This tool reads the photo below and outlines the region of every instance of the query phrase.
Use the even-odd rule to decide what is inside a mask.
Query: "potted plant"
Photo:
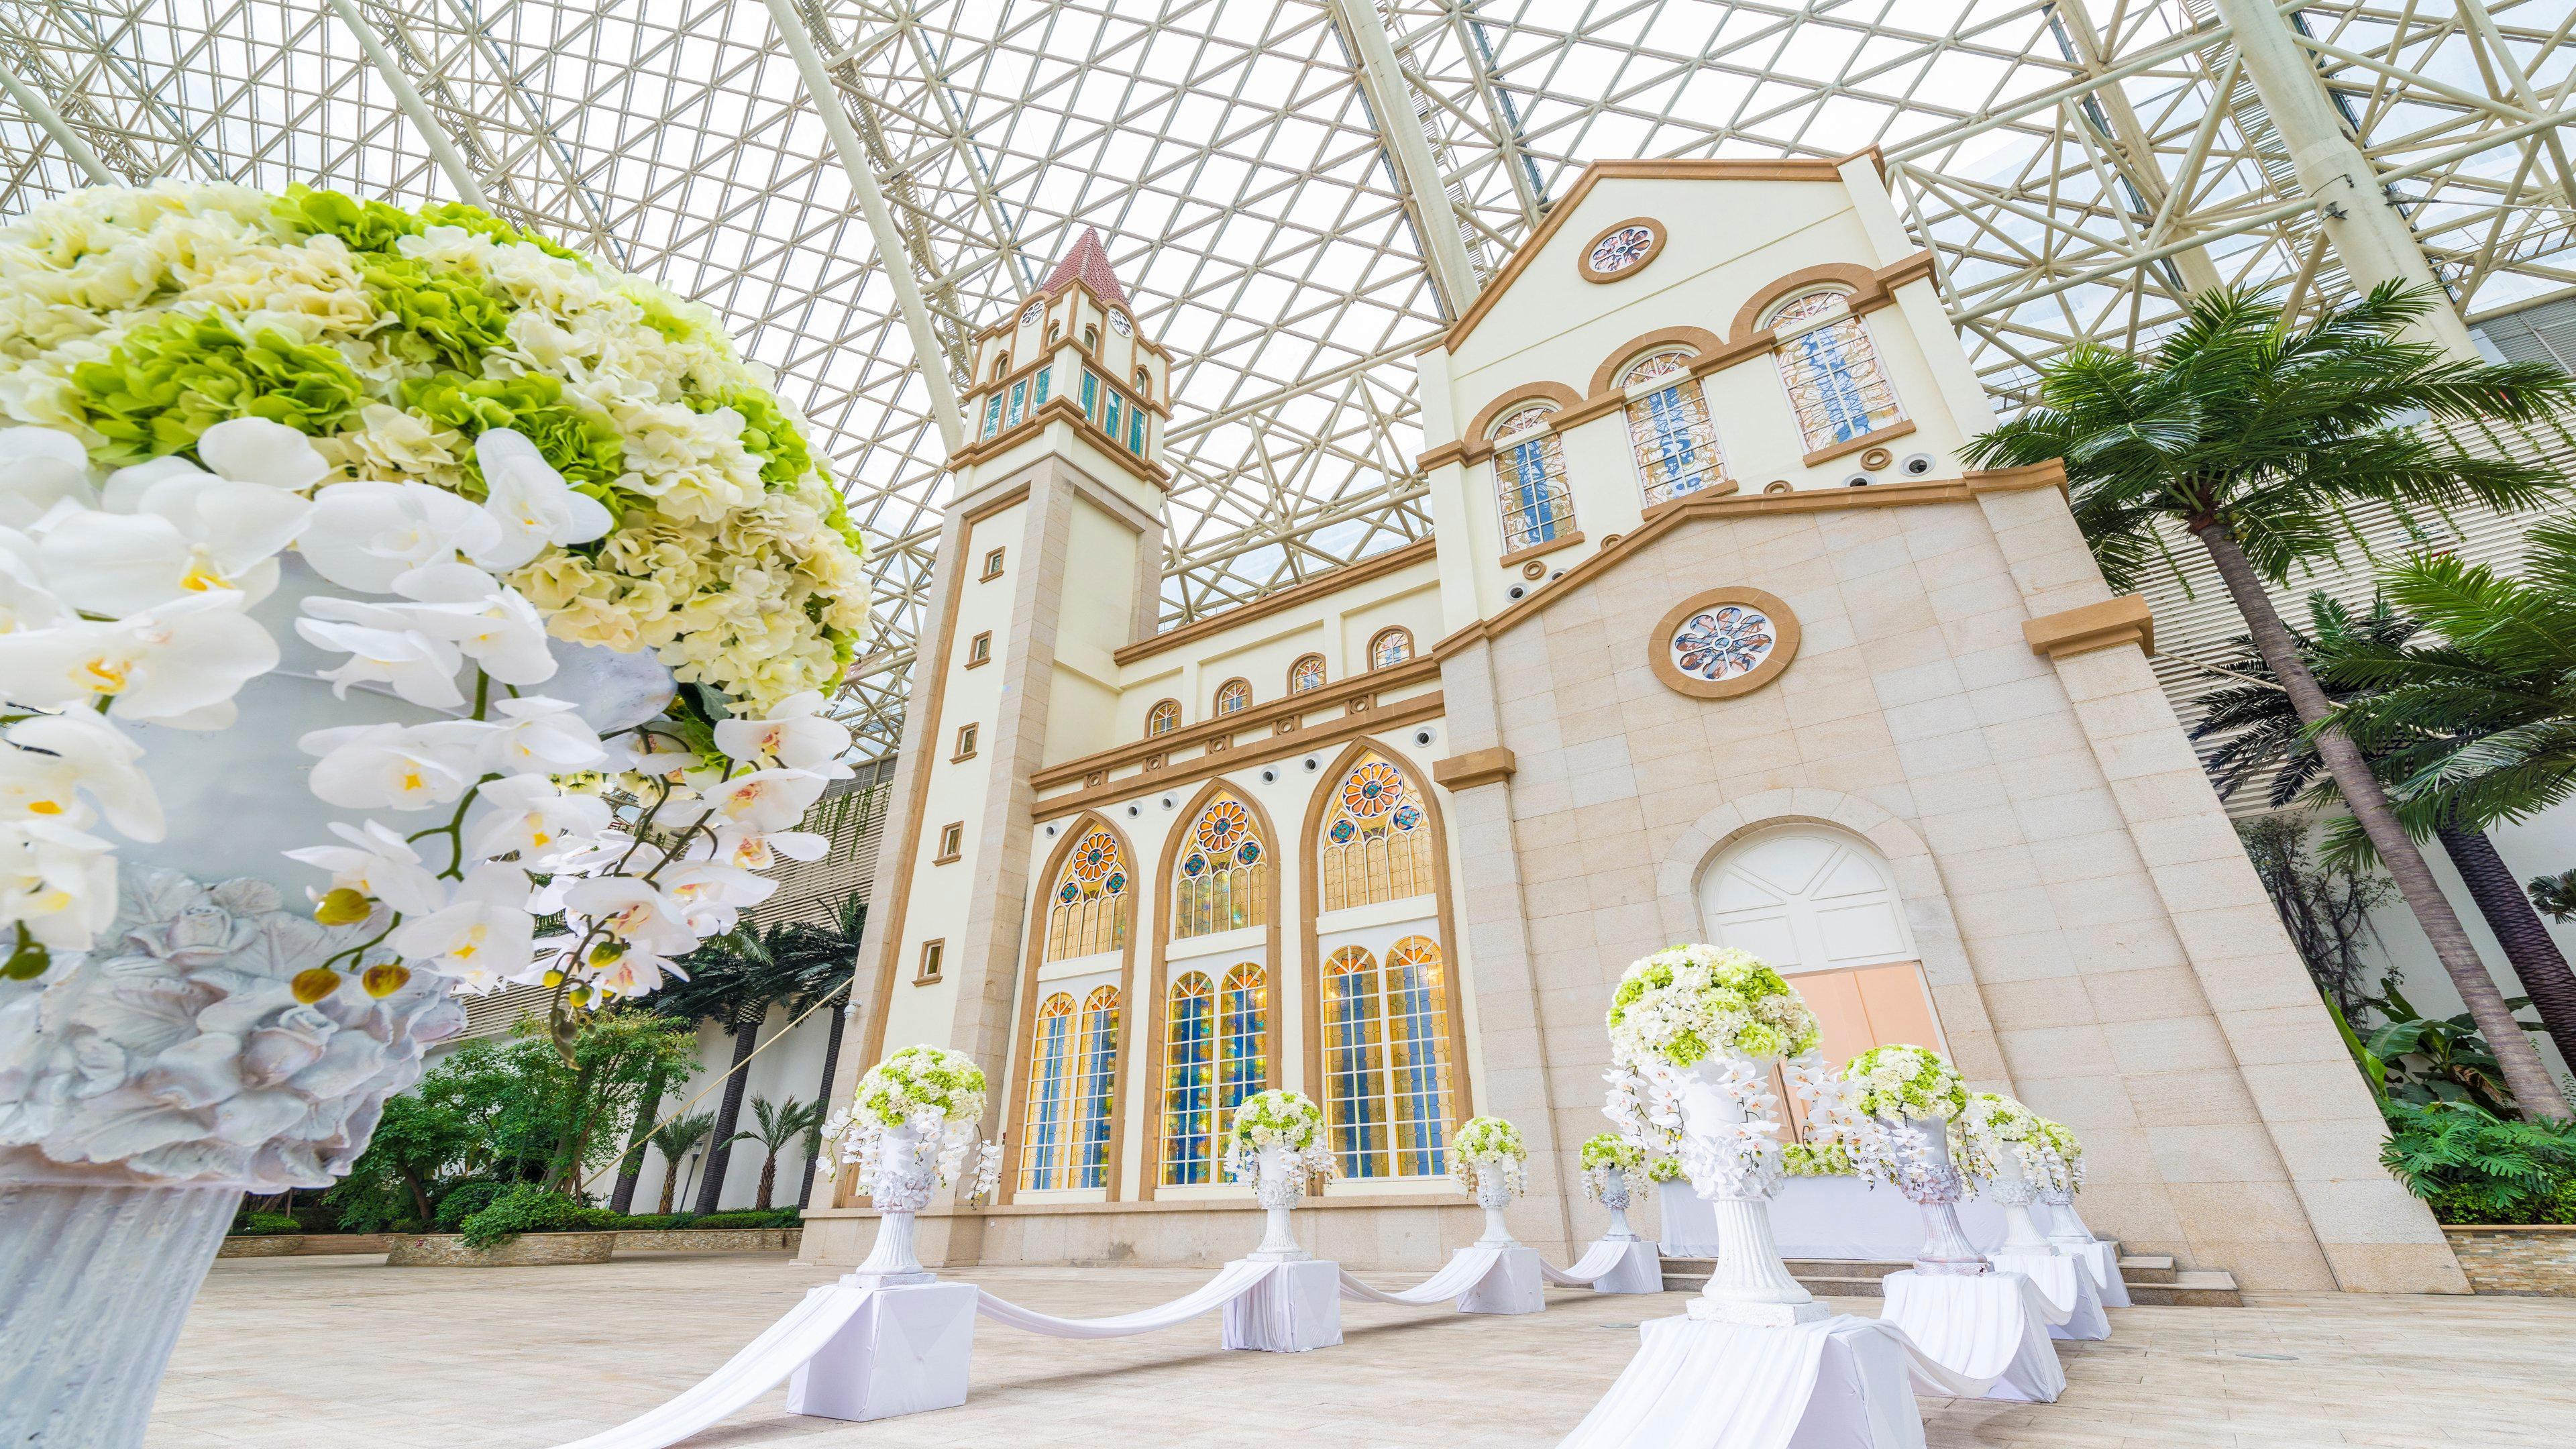
[[[1845,1067],[1844,1078],[1853,1087],[1852,1108],[1876,1121],[1881,1130],[1865,1135],[1861,1167],[1898,1187],[1922,1212],[1927,1234],[1914,1262],[1920,1272],[1974,1275],[1990,1271],[1991,1266],[1966,1238],[1955,1211],[1966,1181],[1950,1161],[1948,1123],[1967,1107],[1967,1092],[1955,1069],[1936,1052],[1910,1045],[1885,1045],[1860,1053]]]
[[[1226,1130],[1223,1161],[1229,1177],[1252,1183],[1256,1199],[1265,1211],[1265,1234],[1249,1258],[1255,1261],[1300,1261],[1310,1257],[1294,1239],[1289,1213],[1311,1179],[1329,1178],[1335,1170],[1334,1158],[1323,1140],[1323,1115],[1320,1106],[1302,1093],[1276,1089],[1253,1094],[1237,1104]]]
[[[1518,1128],[1504,1119],[1477,1115],[1462,1125],[1452,1143],[1452,1179],[1477,1202],[1484,1213],[1485,1227],[1476,1247],[1508,1247],[1517,1244],[1502,1216],[1510,1201],[1526,1192],[1525,1171],[1527,1151]]]
[[[916,1218],[936,1190],[955,1181],[974,1139],[985,1101],[986,1075],[969,1057],[938,1047],[920,1044],[896,1052],[861,1076],[853,1107],[823,1125],[824,1165],[851,1164],[882,1215],[872,1252],[856,1271],[858,1281],[879,1286],[933,1281],[913,1246]],[[999,1153],[990,1143],[979,1151],[974,1194],[988,1196],[999,1171]]]

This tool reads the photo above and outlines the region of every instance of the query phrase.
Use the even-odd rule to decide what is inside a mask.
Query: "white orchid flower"
[[[613,768],[667,782],[677,781],[701,763],[697,752],[671,735],[648,727],[634,731],[618,740],[612,748],[610,758]]]
[[[630,950],[625,954],[597,969],[589,979],[594,991],[603,997],[632,998],[647,995],[661,988],[667,978],[688,979],[672,960],[648,952]]]
[[[330,830],[348,844],[306,847],[283,852],[289,858],[330,872],[332,889],[347,888],[384,903],[407,916],[428,915],[441,909],[447,902],[447,887],[422,865],[420,855],[404,838],[372,819],[362,829],[343,822],[331,822]]]
[[[732,929],[738,920],[741,908],[756,905],[769,898],[779,888],[779,881],[735,866],[709,861],[696,861],[671,865],[660,878],[664,894],[676,905],[689,927],[700,935],[715,935]]]
[[[821,714],[826,702],[818,691],[804,691],[777,703],[764,718],[719,720],[714,729],[715,743],[728,757],[740,761],[814,772],[831,779],[848,778],[854,771],[840,760],[851,746],[851,731],[838,721]]]
[[[193,471],[153,483],[130,513],[62,509],[36,529],[46,581],[51,590],[78,609],[99,614],[124,616],[197,591],[239,590],[255,603],[275,588],[279,572],[276,557],[304,526],[312,506],[292,492]]]
[[[369,627],[355,622],[307,618],[297,620],[297,633],[319,648],[351,655],[347,662],[318,676],[333,683],[335,696],[344,697],[354,684],[385,683],[406,702],[434,709],[456,708],[465,702],[455,678],[463,660],[456,646],[413,630]],[[305,600],[305,608],[351,602],[326,598]]]
[[[720,829],[728,827],[765,833],[786,830],[794,826],[819,797],[826,783],[824,776],[803,770],[763,769],[707,786],[703,793]]]
[[[498,526],[483,508],[428,483],[359,481],[335,484],[319,490],[310,521],[297,539],[297,548],[323,578],[340,587],[379,593],[390,592],[397,577],[423,565],[453,561],[460,551],[471,558],[487,552],[497,540]]]
[[[821,834],[794,830],[763,832],[725,828],[717,833],[712,859],[747,870],[764,871],[776,867],[782,858],[803,862],[821,859],[829,850],[829,838]]]
[[[579,880],[563,894],[563,909],[569,918],[599,926],[631,953],[639,951],[652,957],[683,954],[697,945],[700,937],[684,921],[681,909],[650,882],[626,875]]]
[[[332,468],[306,435],[291,427],[265,418],[240,417],[213,424],[199,435],[195,449],[208,470],[224,479],[292,492],[304,491],[331,475]]]
[[[454,978],[464,990],[482,994],[527,971],[533,958],[535,919],[527,909],[530,885],[526,872],[514,865],[487,862],[469,872],[446,906],[430,914],[406,921],[389,939],[389,944],[408,964]]]
[[[525,696],[494,701],[503,722],[497,724],[488,763],[494,769],[509,773],[561,774],[596,769],[608,760],[608,751],[596,732],[569,702],[542,696]]]
[[[476,562],[490,568],[509,570],[530,562],[548,546],[590,542],[606,535],[615,520],[601,502],[572,488],[560,472],[547,463],[533,442],[513,429],[501,428],[484,431],[476,440],[476,458],[487,487],[485,510],[497,526],[498,540],[471,555]]]
[[[0,753],[0,811],[12,816],[51,819],[80,829],[88,825],[91,812],[77,797],[84,792],[118,832],[132,840],[149,843],[164,839],[165,825],[162,809],[149,778],[134,763],[144,751],[108,721],[90,710],[56,715],[38,715],[10,726],[5,737],[15,748]]]
[[[453,562],[433,564],[406,572],[393,581],[393,592],[414,602],[373,606],[405,620],[409,627],[453,643],[496,681],[516,686],[534,685],[551,678],[559,667],[547,643],[544,620],[522,595],[479,568]]]
[[[382,723],[315,730],[298,738],[299,749],[320,759],[310,772],[309,788],[323,802],[341,808],[415,810],[431,808],[460,800],[479,776],[479,741],[440,725],[416,726]]]
[[[78,438],[63,430],[37,426],[0,428],[0,524],[27,529],[67,500],[83,508],[96,506],[97,496],[91,482],[91,470],[85,447]]]
[[[588,845],[608,827],[613,813],[609,805],[598,797],[565,793],[544,775],[526,774],[485,782],[478,791],[479,813],[470,826],[465,846],[472,856],[487,859],[515,852],[525,864],[548,861]]]
[[[277,667],[278,647],[263,628],[244,614],[245,596],[232,590],[189,595],[113,623],[75,620],[49,628],[0,634],[0,696],[27,707],[66,710],[112,697],[111,713],[117,718],[189,728],[219,728],[231,722],[231,700],[247,681]]]
[[[21,530],[0,525],[0,633],[11,633],[51,627],[74,617],[73,612],[45,584],[38,543]]]
[[[116,861],[109,843],[52,820],[23,819],[0,823],[0,927],[23,925],[32,939],[52,951],[85,950],[112,922],[117,904]]]

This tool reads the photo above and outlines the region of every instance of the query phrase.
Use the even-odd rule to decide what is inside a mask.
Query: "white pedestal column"
[[[2007,1147],[1998,1154],[1993,1178],[1988,1182],[1988,1191],[2003,1210],[2006,1224],[2006,1239],[1997,1252],[2025,1256],[2052,1256],[2058,1251],[2034,1219],[2031,1207],[2038,1194],[2016,1154]]]
[[[959,1406],[966,1400],[978,1290],[972,1284],[932,1282],[889,1285],[875,1290],[848,1323],[790,1377],[786,1406],[790,1413],[863,1421]]]
[[[1282,1261],[1266,1278],[1224,1305],[1222,1339],[1225,1348],[1266,1352],[1299,1353],[1343,1343],[1339,1311],[1339,1263],[1301,1257]]]
[[[1773,1237],[1768,1212],[1768,1187],[1776,1178],[1776,1165],[1771,1177],[1748,1173],[1736,1185],[1693,1183],[1709,1203],[1714,1221],[1716,1257],[1710,1279],[1688,1309],[1691,1317],[1740,1324],[1779,1326],[1822,1321],[1831,1315],[1787,1270]],[[1723,1136],[1747,1120],[1743,1102],[1731,1092],[1719,1089],[1705,1065],[1682,1096],[1685,1130],[1697,1137]]]
[[[1877,1119],[1892,1137],[1911,1139],[1920,1158],[1905,1175],[1899,1190],[1921,1210],[1925,1237],[1915,1257],[1915,1270],[1928,1275],[1974,1276],[1990,1272],[1992,1267],[1965,1235],[1955,1207],[1964,1194],[1965,1180],[1951,1163],[1947,1139],[1948,1124],[1940,1119],[1887,1119]]]
[[[1294,1237],[1291,1216],[1293,1207],[1303,1194],[1306,1175],[1295,1154],[1282,1145],[1263,1149],[1259,1155],[1254,1184],[1256,1199],[1265,1210],[1265,1233],[1257,1248],[1246,1256],[1253,1261],[1296,1262],[1311,1258]]]
[[[1538,1251],[1515,1243],[1501,1249],[1492,1268],[1460,1297],[1457,1303],[1458,1312],[1511,1315],[1543,1312],[1545,1307],[1544,1282]]]

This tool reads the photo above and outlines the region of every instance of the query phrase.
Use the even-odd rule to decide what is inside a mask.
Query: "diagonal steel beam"
[[[1326,0],[1327,9],[1357,60],[1357,80],[1382,141],[1394,184],[1413,220],[1427,266],[1449,319],[1457,319],[1474,303],[1481,289],[1458,213],[1432,154],[1420,107],[1402,71],[1375,0]]]
[[[412,123],[436,161],[458,191],[461,200],[480,208],[488,205],[480,179],[377,32],[365,19],[355,0],[330,0],[333,10],[358,41],[373,67],[394,93],[398,107]]]
[[[119,179],[43,95],[27,85],[4,59],[0,59],[0,86],[95,184],[114,185]]]

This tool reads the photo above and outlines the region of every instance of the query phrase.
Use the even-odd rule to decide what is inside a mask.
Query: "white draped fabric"
[[[2097,1242],[2081,1244],[2058,1244],[2060,1253],[2072,1256],[2087,1265],[2102,1303],[2107,1306],[2132,1306],[2132,1299],[2119,1267],[2117,1243]]]
[[[1596,1240],[1571,1268],[1560,1270],[1540,1260],[1541,1272],[1548,1281],[1562,1286],[1592,1286],[1596,1291],[1616,1293],[1658,1293],[1662,1291],[1661,1266],[1652,1244],[1634,1238]]]
[[[1596,1241],[1588,1247],[1584,1255],[1570,1268],[1561,1270],[1542,1260],[1541,1271],[1548,1281],[1564,1286],[1586,1286],[1603,1276],[1624,1259],[1628,1245],[1624,1242]]]
[[[1391,1292],[1377,1289],[1358,1280],[1346,1270],[1339,1272],[1340,1292],[1343,1299],[1401,1306],[1423,1307],[1454,1301],[1484,1278],[1499,1262],[1502,1249],[1469,1247],[1458,1249],[1448,1264],[1415,1288]]]
[[[1340,1324],[1338,1264],[1327,1261],[1308,1259],[1274,1263],[1274,1270],[1224,1305],[1222,1343],[1228,1349],[1267,1352],[1297,1353],[1338,1345],[1343,1341]]]
[[[1096,1318],[1063,1318],[1036,1312],[979,1290],[977,1313],[1012,1327],[1049,1336],[1076,1339],[1098,1339],[1128,1336],[1166,1329],[1213,1310],[1244,1293],[1284,1265],[1275,1261],[1235,1260],[1199,1289],[1165,1304],[1125,1314]]]
[[[1960,1377],[1986,1386],[1979,1391],[1954,1396],[2054,1403],[2065,1387],[2065,1377],[2048,1329],[2070,1321],[2070,1312],[2058,1309],[2027,1276],[2009,1270],[1980,1275],[1923,1274],[1906,1269],[1883,1278],[1885,1301],[1881,1321],[1898,1326],[1928,1359]]]
[[[1773,1235],[1784,1259],[1911,1261],[1924,1237],[1921,1211],[1892,1187],[1848,1176],[1784,1178],[1770,1204]],[[1716,1231],[1712,1208],[1683,1184],[1660,1184],[1663,1252],[1676,1257],[1713,1257]],[[2001,1208],[1988,1200],[1972,1198],[1956,1206],[1964,1232],[1981,1251],[1990,1252],[2006,1238]]]
[[[1995,1267],[2027,1275],[2054,1307],[2067,1315],[2065,1322],[2050,1325],[2051,1337],[2072,1340],[2102,1340],[2110,1337],[2110,1328],[2091,1268],[2079,1258],[2059,1255],[1998,1253],[1989,1256]]]
[[[620,1426],[566,1445],[561,1449],[663,1449],[744,1408],[807,1362],[860,1311],[874,1290],[837,1283],[817,1286],[796,1306],[705,1379],[656,1408]]]

